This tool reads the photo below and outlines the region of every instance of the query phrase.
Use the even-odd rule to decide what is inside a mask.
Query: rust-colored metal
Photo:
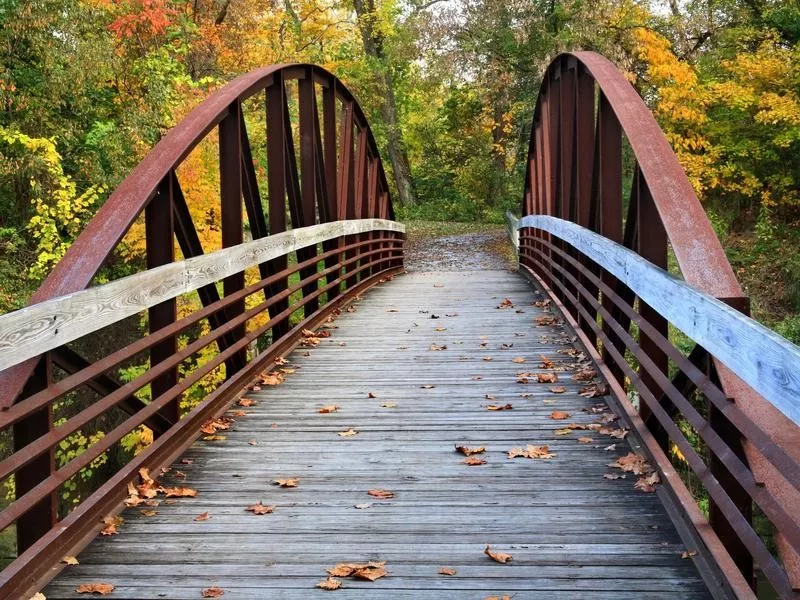
[[[701,291],[718,298],[742,299],[743,293],[693,189],[654,118],[633,87],[610,61],[592,52],[579,52],[557,57],[546,72],[534,112],[522,205],[523,214],[545,214],[569,219],[630,248],[657,265],[666,267],[667,247],[672,248],[684,280]],[[800,457],[800,436],[795,425],[712,357],[711,370],[720,380],[712,392],[696,366],[676,359],[671,344],[665,344],[667,324],[659,314],[637,301],[629,289],[583,256],[574,265],[572,251],[543,231],[522,229],[520,264],[541,279],[564,304],[584,335],[592,342],[621,388],[634,386],[626,366],[613,359],[625,354],[624,338],[633,322],[642,329],[637,347],[650,366],[634,374],[652,397],[652,402],[642,402],[642,421],[654,427],[653,434],[664,450],[674,441],[661,420],[647,414],[651,409],[672,417],[678,411],[670,396],[684,398],[698,389],[711,396],[708,429],[717,431],[725,443],[716,451],[736,458],[787,515],[797,512],[800,500],[797,480],[775,465],[777,454],[783,467],[790,461],[795,478]],[[785,594],[800,588],[800,551],[779,526],[777,539],[783,570],[758,564]],[[723,544],[729,547],[746,580],[752,582],[752,547],[743,552],[739,534],[731,529],[727,511],[713,505],[711,522]],[[737,478],[728,478],[715,453],[709,465],[730,501],[726,506],[748,522],[750,496],[743,496]],[[671,364],[692,372],[688,387],[676,386],[664,375]],[[630,147],[635,161],[633,180],[625,180],[621,152],[623,135]],[[621,188],[631,182],[631,199],[625,216]],[[569,302],[568,297],[578,298],[578,307]],[[597,314],[603,315],[601,325],[597,325]]]
[[[260,279],[246,288],[243,271],[222,280],[223,298],[213,283],[197,290],[203,307],[177,320],[175,298],[152,307],[149,311],[149,334],[94,361],[86,361],[65,346],[0,373],[0,429],[13,428],[14,452],[0,462],[0,478],[16,477],[17,499],[0,512],[0,529],[17,524],[20,556],[0,573],[0,597],[28,597],[62,557],[93,537],[101,517],[115,510],[140,465],[155,469],[168,463],[196,437],[200,426],[209,416],[221,414],[246,382],[300,340],[304,328],[313,328],[343,303],[402,267],[404,235],[382,230],[353,240],[338,238],[325,243],[319,255],[315,245],[297,250],[297,265],[284,256],[259,266]],[[221,247],[231,247],[244,242],[246,213],[253,239],[287,230],[287,213],[294,229],[354,216],[393,219],[394,213],[377,147],[361,108],[343,85],[331,74],[313,65],[277,65],[242,76],[206,100],[166,136],[115,191],[35,295],[32,303],[85,288],[139,215],[145,214],[147,267],[174,262],[175,240],[187,259],[215,249],[203,247],[176,173],[189,152],[217,127],[219,131],[220,217]],[[153,426],[158,438],[56,524],[56,502],[61,486],[142,423]],[[268,210],[262,203],[257,172],[246,129],[242,101],[263,92],[267,132]],[[62,439],[123,408],[126,414],[121,420],[114,414],[114,428],[80,455],[55,469],[54,450]],[[224,365],[227,380],[189,413],[179,419],[179,399],[192,386]],[[56,401],[85,385],[101,397],[54,427],[52,409]],[[149,367],[132,381],[118,384],[110,374],[119,366],[149,354]],[[296,140],[288,109],[289,89],[298,91],[299,136]],[[59,381],[48,380],[51,354],[68,374]],[[264,298],[245,311],[245,300],[263,292]],[[136,395],[150,385],[151,401],[144,403]],[[299,272],[299,282],[289,286],[289,276]],[[337,127],[337,112],[347,115]],[[355,168],[356,139],[360,169]],[[177,337],[189,339],[177,348]],[[322,97],[322,117],[316,102]],[[194,361],[202,349],[204,361]],[[209,329],[198,327],[207,320]]]

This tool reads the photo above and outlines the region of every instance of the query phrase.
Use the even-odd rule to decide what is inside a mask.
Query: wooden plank
[[[700,291],[641,258],[635,253],[612,241],[570,222],[546,216],[529,216],[520,220],[519,227],[532,227],[544,230],[566,241],[591,258],[633,290],[637,296],[710,353],[796,424],[800,425],[800,348],[719,300]]]
[[[558,352],[572,349],[571,332],[559,324],[539,328],[533,319],[546,313],[531,303],[538,297],[512,273],[498,272],[413,273],[377,287],[329,326],[331,335],[314,348],[300,348],[286,357],[289,372],[283,385],[245,392],[256,404],[245,408],[219,441],[200,441],[160,479],[163,485],[192,487],[198,496],[161,503],[150,517],[133,508],[125,511],[119,535],[97,539],[79,555],[80,565],[66,569],[44,592],[48,599],[77,598],[73,591],[78,582],[107,581],[116,586],[113,598],[197,598],[202,588],[217,585],[234,598],[327,598],[327,593],[314,587],[337,562],[387,560],[388,576],[371,583],[345,579],[337,598],[484,598],[505,593],[517,598],[710,598],[692,560],[680,559],[686,547],[666,516],[658,494],[644,494],[632,488],[635,478],[607,480],[607,463],[629,451],[628,442],[581,431],[562,437],[554,432],[566,422],[589,423],[598,419],[590,410],[603,399],[580,397],[581,382],[573,380],[575,358]],[[567,391],[554,395],[547,384],[516,384],[517,371],[556,372]],[[547,443],[557,455],[551,460],[507,459],[509,447]],[[467,467],[454,444],[485,445],[486,466]],[[515,557],[509,565],[496,564],[482,553],[486,543]],[[486,393],[514,404],[512,411],[488,412]],[[258,501],[277,507],[271,515],[254,516],[244,509]],[[396,497],[384,502],[367,495],[374,487],[392,490]],[[298,488],[280,489],[272,480],[299,476]],[[555,409],[571,412],[569,422],[548,418]],[[579,444],[576,438],[585,433],[597,438],[597,444]],[[440,566],[456,567],[456,577],[438,575]],[[338,412],[320,414],[320,406],[338,404]],[[336,434],[351,427],[360,433],[347,439]],[[515,308],[496,308],[508,296]],[[543,355],[554,364],[548,369],[539,366]],[[431,344],[448,345],[448,350],[430,350]],[[193,520],[208,511],[209,520]]]
[[[0,316],[0,371],[124,319],[157,304],[212,283],[279,256],[341,236],[376,231],[405,232],[404,226],[396,222],[377,219],[361,219],[326,223],[285,232],[192,258],[158,267],[105,284],[56,298]]]

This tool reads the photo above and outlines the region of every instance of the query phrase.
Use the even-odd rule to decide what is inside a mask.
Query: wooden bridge
[[[590,52],[557,57],[545,75],[533,121],[521,218],[509,216],[509,236],[519,257],[518,270],[404,271],[404,227],[396,222],[375,141],[358,103],[333,75],[311,65],[274,66],[242,76],[205,101],[161,141],[106,202],[25,309],[0,316],[0,425],[10,448],[0,459],[0,478],[14,497],[0,512],[0,529],[16,537],[17,554],[0,573],[0,598],[79,598],[98,593],[114,598],[368,598],[800,598],[800,349],[749,319],[743,293],[688,181],[644,103],[611,63]],[[209,215],[193,215],[180,187],[181,164],[192,150],[209,142],[219,146],[221,248],[204,248],[196,226]],[[108,282],[103,268],[131,227],[143,224],[147,242],[141,272]],[[76,435],[88,439],[88,448],[68,452]]]

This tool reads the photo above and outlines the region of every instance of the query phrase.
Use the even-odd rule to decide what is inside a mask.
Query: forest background
[[[272,63],[309,62],[320,64],[340,77],[359,99],[380,144],[401,220],[500,222],[505,211],[519,206],[532,112],[544,69],[560,51],[594,49],[616,62],[651,107],[700,197],[752,304],[755,317],[800,344],[800,3],[792,0],[671,0],[664,2],[577,0],[0,0],[0,313],[21,307],[108,195],[163,134],[209,94],[240,73]],[[204,215],[202,237],[219,235],[212,206],[219,193],[212,153],[192,153],[180,176],[192,212]],[[136,269],[143,255],[135,229],[121,246],[111,268],[119,275]]]

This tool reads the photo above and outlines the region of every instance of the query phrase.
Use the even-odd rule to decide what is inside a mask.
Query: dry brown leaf
[[[534,302],[533,305],[540,308],[546,308],[550,306],[551,302],[551,300],[547,299],[546,300],[542,300]]]
[[[343,437],[351,437],[356,435],[360,432],[352,428],[349,429],[344,431],[338,432],[337,433],[338,436]]]
[[[555,453],[550,453],[548,445],[538,446],[528,444],[525,449],[516,447],[508,451],[508,458],[512,459],[518,457],[533,459],[549,459],[555,457]]]
[[[113,592],[115,586],[108,583],[88,583],[78,585],[75,590],[78,593],[94,593],[102,595],[107,595]]]
[[[103,529],[99,533],[104,536],[116,535],[118,534],[117,527],[122,525],[124,523],[124,519],[120,516],[115,516],[113,517],[105,517],[102,521],[104,525]]]
[[[336,590],[340,588],[342,584],[342,581],[333,577],[329,577],[317,583],[315,587],[330,591]]]
[[[538,383],[555,383],[558,381],[558,377],[556,373],[537,373],[536,376]]]
[[[276,479],[272,482],[276,485],[283,488],[293,488],[298,486],[299,482],[299,478],[289,478],[287,479]]]
[[[440,575],[453,576],[457,573],[456,569],[448,567],[440,567],[439,571],[438,572]]]
[[[484,553],[488,556],[493,560],[499,563],[505,564],[512,560],[512,555],[510,554],[496,551],[492,551],[490,545],[487,544]]]
[[[486,460],[476,456],[471,456],[464,459],[464,463],[469,466],[477,466],[481,465],[486,464]]]
[[[491,404],[487,405],[487,410],[492,411],[496,411],[509,410],[513,409],[513,405],[511,403],[507,403],[503,405],[499,405]]]
[[[368,394],[368,398],[373,399],[375,399],[377,397],[375,393],[373,392],[369,392]]]
[[[558,429],[554,430],[554,435],[559,436],[570,435],[572,433],[572,429],[568,428],[564,428],[562,429]]]
[[[549,316],[541,316],[534,319],[537,326],[546,326],[557,325],[558,321],[555,317]]]
[[[351,575],[358,579],[373,581],[385,576],[387,573],[383,563],[371,563],[356,571]]]
[[[168,498],[173,497],[193,497],[197,496],[197,492],[195,489],[184,487],[169,487],[165,488],[163,487],[158,489]]]
[[[642,475],[651,472],[652,470],[645,457],[631,452],[630,452],[624,456],[617,458],[615,462],[607,464],[608,466],[618,468],[626,472],[630,472],[636,475]]]
[[[252,439],[248,441],[248,444],[252,446],[256,446],[258,445],[258,441],[256,439]]]
[[[604,385],[600,385],[595,383],[587,386],[582,387],[579,392],[579,395],[583,397],[588,398],[600,397],[608,394],[608,388]]]
[[[489,356],[484,356],[482,360],[489,362],[493,360],[493,357]]]
[[[247,415],[246,411],[240,410],[236,410],[234,411],[230,411],[228,414],[232,417],[238,418],[239,417],[243,417]]]
[[[209,587],[211,588],[206,588],[202,590],[202,598],[218,598],[224,596],[224,589],[217,587]]]
[[[226,440],[226,436],[214,434],[215,435],[207,435],[202,438],[205,441],[222,441]]]
[[[584,368],[579,371],[572,376],[572,379],[579,381],[590,381],[597,376],[597,371],[591,368]]]
[[[652,472],[649,476],[640,477],[634,485],[634,488],[642,491],[646,493],[654,493],[656,489],[655,486],[661,483],[661,481],[658,472]]]
[[[244,510],[251,512],[256,515],[263,515],[273,513],[275,508],[274,506],[264,505],[260,502],[249,506]]]
[[[513,304],[511,300],[512,299],[505,297],[497,307],[498,309],[502,309],[513,308]]]
[[[556,394],[561,394],[566,392],[567,391],[565,387],[563,386],[554,386],[549,388],[549,392]]]
[[[439,351],[446,350],[448,345],[444,345],[438,346],[435,344],[431,344],[429,349],[432,351]]]
[[[521,364],[526,362],[526,359],[523,357],[516,357],[512,359],[513,364],[514,363]]]
[[[328,414],[333,412],[338,411],[339,407],[338,405],[327,405],[329,406],[324,406],[319,409],[318,412],[322,414]]]
[[[69,556],[64,556],[61,561],[63,564],[70,565],[78,565],[79,563],[78,559],[74,556],[73,556],[67,555]]]
[[[472,447],[455,445],[455,450],[466,456],[470,456],[476,454],[484,453],[486,450],[484,446],[476,447]]]
[[[553,420],[564,420],[569,418],[570,417],[570,413],[563,411],[554,411],[550,414],[549,418]]]
[[[146,510],[141,510],[140,513],[141,514],[146,517],[152,517],[157,515],[158,513],[157,511],[149,509],[144,509]]]
[[[210,513],[206,511],[196,516],[193,520],[196,521],[206,521],[210,519],[211,517]]]
[[[394,497],[394,492],[389,490],[379,489],[370,489],[367,493],[371,496],[375,497],[379,499],[390,499]]]
[[[695,550],[688,550],[690,551],[685,551],[681,553],[681,558],[683,559],[687,559],[697,555],[697,551]]]
[[[594,442],[593,438],[585,437],[580,437],[576,440],[580,443],[585,444],[589,444]]]
[[[255,405],[256,401],[249,398],[240,398],[237,402],[238,405],[244,407],[250,407]]]
[[[621,474],[611,473],[607,473],[603,475],[603,478],[611,480],[624,479],[628,476]]]
[[[553,368],[555,366],[554,364],[550,359],[543,355],[540,355],[541,361],[542,361],[539,366],[540,368],[549,369]]]
[[[447,331],[445,330],[448,328],[444,327],[438,327],[434,328],[434,331],[439,332]]]

